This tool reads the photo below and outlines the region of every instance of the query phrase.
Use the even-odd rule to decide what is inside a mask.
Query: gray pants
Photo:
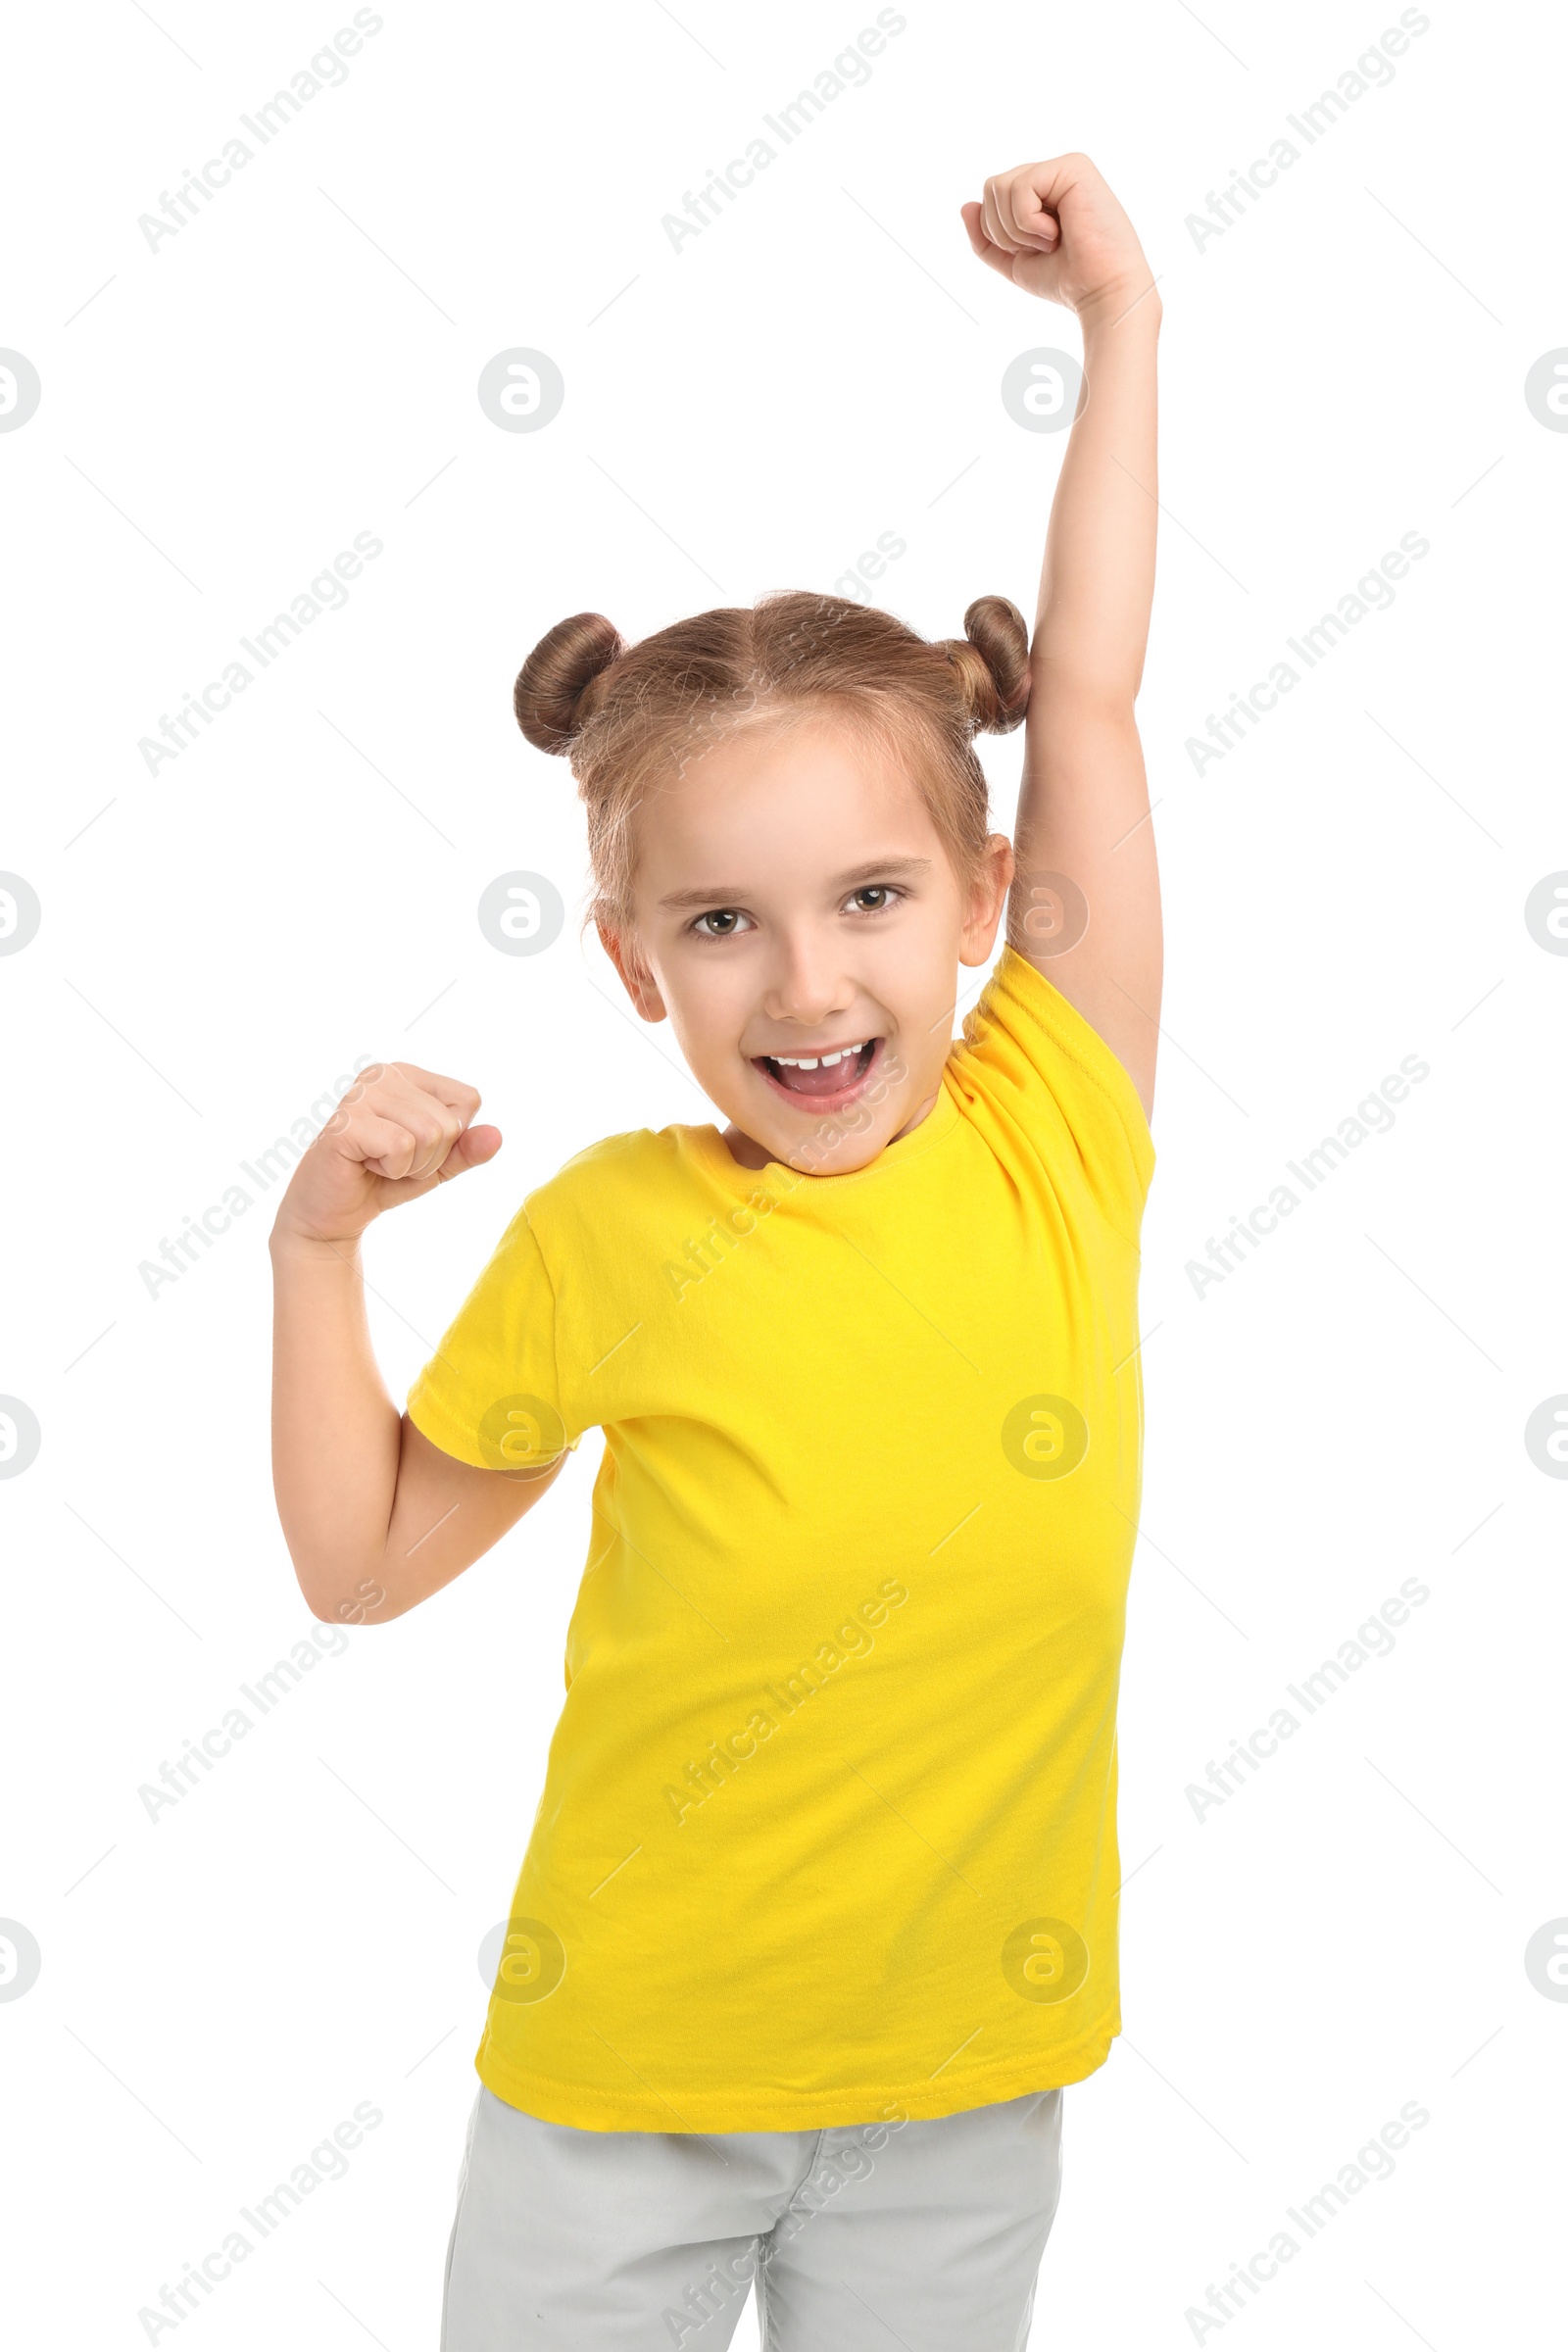
[[[470,2122],[448,2258],[441,2352],[716,2352],[729,2344],[755,2278],[765,2352],[1021,2352],[1027,2341],[1038,2269],[1059,2194],[1060,2088],[930,2120],[806,2131],[716,2135],[585,2131],[539,2121],[480,2087]]]

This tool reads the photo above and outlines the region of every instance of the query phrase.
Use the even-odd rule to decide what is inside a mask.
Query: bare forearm
[[[1147,1112],[1152,1110],[1161,966],[1158,882],[1144,762],[1134,712],[1144,662],[1152,595],[1156,526],[1155,368],[1161,305],[1132,223],[1091,160],[1075,151],[987,178],[983,199],[961,208],[970,243],[979,258],[1027,293],[1062,303],[1079,318],[1084,337],[1085,396],[1070,433],[1050,519],[1032,650],[1024,768],[1018,808],[1009,939],[1084,1015],[1126,1067]]]
[[[566,1455],[534,1475],[473,1467],[434,1445],[393,1404],[375,1363],[366,1314],[359,1239],[374,1217],[491,1158],[502,1142],[497,1130],[470,1124],[480,1097],[472,1087],[408,1063],[368,1069],[295,1169],[270,1238],[274,1284],[273,1469],[277,1510],[302,1592],[318,1617],[359,1624],[391,1620],[450,1582],[494,1545],[553,1483]]]
[[[274,1234],[271,1247],[274,1286],[272,1438],[274,1487],[282,1530],[306,1598],[320,1616],[346,1615],[359,1587],[376,1581],[383,1560],[398,1480],[402,1422],[376,1367],[366,1317],[358,1245],[318,1242]]]
[[[1155,365],[1160,317],[1158,292],[1127,288],[1083,318],[1086,399],[1070,434],[1048,528],[1032,657],[1033,690],[1047,712],[1069,704],[1108,715],[1130,712],[1141,682],[1152,597],[1157,514]]]

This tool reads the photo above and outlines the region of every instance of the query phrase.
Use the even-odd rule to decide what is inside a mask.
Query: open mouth
[[[783,1056],[763,1055],[754,1056],[754,1066],[781,1093],[795,1101],[839,1105],[858,1092],[865,1083],[885,1043],[880,1037],[832,1048],[815,1055]]]

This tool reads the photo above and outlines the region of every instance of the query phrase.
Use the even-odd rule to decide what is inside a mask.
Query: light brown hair
[[[618,935],[630,930],[634,850],[631,817],[640,804],[738,727],[832,712],[859,725],[905,759],[956,871],[965,881],[979,868],[989,828],[988,786],[971,742],[977,732],[1011,730],[1025,715],[1029,691],[1027,628],[1016,607],[1000,597],[983,597],[967,608],[964,639],[931,643],[880,609],[808,592],[779,592],[749,608],[712,609],[628,645],[604,615],[584,612],[560,622],[533,648],[516,679],[513,703],[521,733],[540,751],[566,755],[587,811],[589,849],[597,890],[589,915]]]

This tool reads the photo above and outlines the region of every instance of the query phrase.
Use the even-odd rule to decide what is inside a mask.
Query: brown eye
[[[863,886],[853,894],[853,903],[859,906],[862,911],[874,912],[883,910],[893,901],[893,893],[890,886],[882,885]]]
[[[715,938],[734,936],[745,918],[735,908],[708,910],[696,919],[693,928],[701,936]]]

